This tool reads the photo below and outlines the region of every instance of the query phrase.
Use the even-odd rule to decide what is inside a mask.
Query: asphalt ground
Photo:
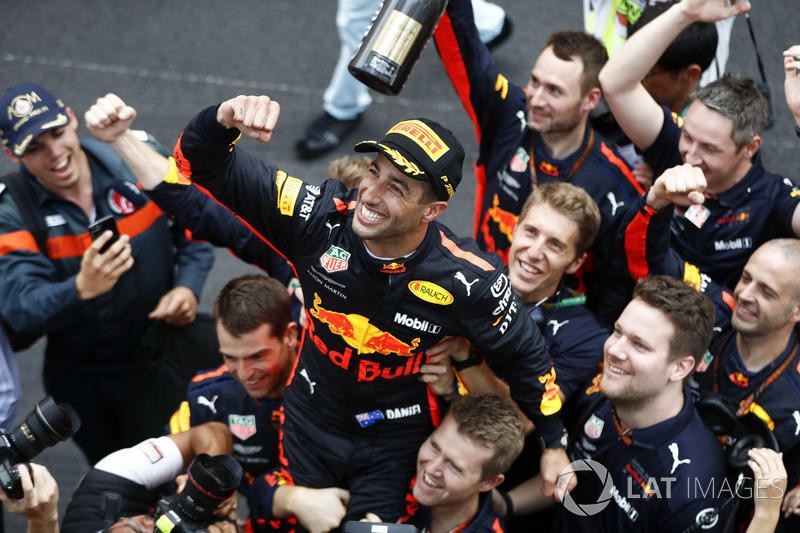
[[[374,94],[374,103],[364,115],[358,128],[331,156],[309,162],[297,159],[292,146],[320,111],[322,96],[338,54],[334,0],[230,0],[226,2],[207,0],[142,0],[131,2],[40,0],[24,2],[0,0],[3,28],[0,34],[0,90],[22,82],[33,82],[48,88],[73,108],[80,119],[97,97],[113,91],[139,111],[135,126],[153,133],[167,148],[172,146],[184,125],[198,110],[239,94],[266,94],[282,104],[281,120],[271,142],[265,146],[245,139],[240,145],[298,178],[319,183],[324,177],[329,159],[352,154],[352,144],[361,139],[379,139],[394,122],[419,115],[433,119],[451,128],[465,146],[468,160],[478,156],[474,131],[451,86],[432,46],[426,50],[401,95],[393,97]],[[771,90],[776,125],[764,135],[763,157],[767,169],[797,179],[799,143],[784,99],[781,51],[800,41],[796,0],[753,0],[752,20]],[[582,27],[581,1],[498,0],[516,24],[509,40],[493,52],[496,62],[511,81],[524,85],[541,46],[551,32]],[[62,512],[89,465],[73,443],[68,440],[42,452],[35,460],[47,466],[60,484]],[[23,378],[23,397],[18,416],[20,422],[44,395],[40,377],[44,345],[42,341],[17,356]],[[474,187],[469,164],[465,167],[465,177],[442,220],[460,235],[471,235]],[[758,79],[755,55],[743,17],[734,24],[728,72]],[[252,269],[221,248],[200,302],[200,310],[210,312],[214,295],[229,279]],[[6,531],[24,531],[24,521],[5,512]],[[0,158],[0,173],[15,169],[8,158]],[[83,125],[78,134],[90,135]]]

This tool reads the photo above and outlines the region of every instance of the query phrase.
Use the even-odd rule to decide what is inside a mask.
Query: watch
[[[475,366],[477,366],[480,362],[475,355],[474,351],[470,351],[468,356],[466,360],[461,361],[457,360],[451,358],[451,363],[453,368],[459,371]]]
[[[566,449],[568,445],[568,434],[565,428],[562,433],[556,440],[550,441],[545,441],[544,437],[539,437],[539,443],[542,450],[549,449],[553,449],[562,448]]]

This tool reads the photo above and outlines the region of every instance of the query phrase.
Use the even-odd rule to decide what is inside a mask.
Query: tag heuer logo
[[[254,415],[233,415],[229,415],[229,426],[230,432],[241,440],[245,440],[256,433],[256,423]]]
[[[601,434],[604,426],[604,421],[593,414],[584,426],[584,430],[586,435],[590,438],[594,439],[599,438]]]
[[[351,255],[350,253],[336,246],[330,246],[332,247],[320,257],[321,264],[326,271],[330,273],[347,270],[348,266],[348,261]]]

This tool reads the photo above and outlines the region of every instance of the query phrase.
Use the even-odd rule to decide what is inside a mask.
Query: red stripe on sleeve
[[[646,215],[640,211],[626,229],[625,234],[625,248],[629,272],[635,281],[647,277],[649,270],[646,253],[646,239],[647,229],[651,218],[655,211],[645,205]]]

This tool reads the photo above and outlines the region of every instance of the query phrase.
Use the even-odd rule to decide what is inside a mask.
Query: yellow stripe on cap
[[[434,131],[424,123],[418,120],[407,120],[397,124],[390,129],[387,134],[395,133],[403,135],[415,142],[434,162],[447,153],[450,149]]]

